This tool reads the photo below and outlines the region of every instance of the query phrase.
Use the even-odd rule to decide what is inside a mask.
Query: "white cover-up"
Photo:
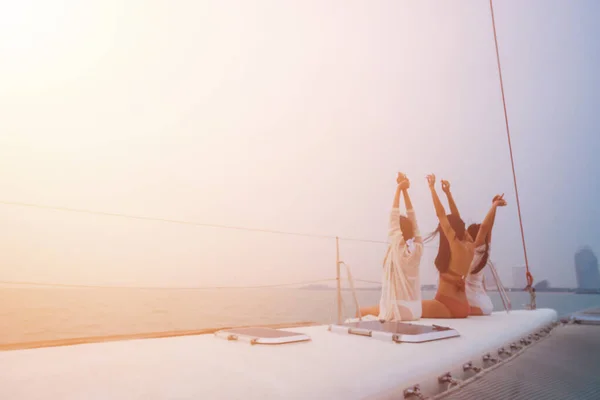
[[[479,308],[485,316],[492,313],[493,309],[493,305],[489,296],[485,290],[483,281],[485,266],[477,274],[469,273],[465,280],[465,289],[467,298],[470,306]],[[476,248],[474,257],[470,267],[470,271],[477,267],[485,253],[486,244],[483,244]]]
[[[413,320],[421,318],[422,312],[420,282],[419,266],[423,251],[423,242],[418,227],[414,210],[407,210],[407,216],[413,225],[415,238],[406,243],[400,228],[400,208],[393,208],[390,215],[389,230],[390,243],[384,260],[382,286],[382,292],[380,300],[380,310],[379,319],[388,321]],[[402,318],[400,307],[407,309],[411,313],[411,318]]]

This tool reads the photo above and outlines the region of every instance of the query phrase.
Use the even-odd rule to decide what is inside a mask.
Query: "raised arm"
[[[414,231],[414,239],[415,243],[422,243],[423,241],[418,226],[414,209],[408,191],[408,187],[402,190],[407,212],[407,216],[411,221],[413,225]]]
[[[390,215],[389,228],[389,236],[401,235],[400,220],[400,212],[399,208],[400,202],[400,195],[403,189],[408,183],[404,174],[398,173],[397,180],[396,178],[397,185]]]
[[[453,240],[456,236],[456,235],[449,222],[443,205],[440,200],[435,188],[435,183],[436,179],[434,174],[432,174],[427,176],[427,179],[431,193],[435,209],[441,228],[449,241]]]
[[[446,217],[446,213],[443,205],[440,200],[435,188],[436,179],[434,174],[432,174],[427,176],[428,183],[431,193],[433,201],[436,214],[439,220]]]
[[[503,195],[498,195],[494,197],[492,206],[488,212],[482,223],[476,238],[475,239],[475,246],[477,247],[487,243],[488,245],[491,240],[491,235],[493,227],[495,221],[496,211],[498,207],[502,207],[507,205],[507,202],[503,199]]]
[[[446,180],[442,180],[441,183],[442,185],[442,189],[446,195],[448,201],[451,214],[456,214],[454,215],[460,216],[460,214],[455,202],[452,194],[450,190],[450,182]]]
[[[405,202],[406,210],[408,211],[413,210],[413,206],[409,195],[408,192],[410,182],[407,178],[407,185],[404,186],[402,190],[403,197]]]
[[[399,209],[400,197],[401,192],[402,190],[400,185],[398,182],[396,189],[392,207],[394,209]]]

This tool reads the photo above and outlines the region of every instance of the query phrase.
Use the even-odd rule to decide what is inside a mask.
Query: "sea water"
[[[84,337],[212,328],[240,325],[283,323],[306,321],[321,323],[333,322],[337,314],[335,290],[277,289],[233,289],[211,290],[145,289],[35,288],[0,287],[0,344]],[[538,308],[554,308],[560,316],[586,308],[600,305],[600,295],[588,295],[569,293],[537,293],[537,304]],[[379,290],[362,290],[357,292],[359,304],[363,306],[378,304]],[[527,292],[509,292],[513,309],[521,309],[530,300]],[[349,318],[356,313],[351,292],[345,290],[342,294],[344,315]],[[503,310],[502,303],[497,293],[490,293],[497,312]],[[433,291],[423,291],[423,298],[427,299],[435,296]]]

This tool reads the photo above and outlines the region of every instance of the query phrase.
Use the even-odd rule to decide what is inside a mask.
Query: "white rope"
[[[166,223],[197,226],[200,227],[247,231],[272,234],[298,236],[326,239],[335,239],[337,236],[330,235],[305,233],[267,229],[206,223],[157,217],[138,215],[132,215],[120,213],[66,207],[29,203],[0,200],[0,204],[10,206],[24,207],[75,213],[111,217],[123,218],[135,220],[142,220]],[[379,240],[344,237],[339,237],[340,240],[380,244],[388,244],[388,242]]]

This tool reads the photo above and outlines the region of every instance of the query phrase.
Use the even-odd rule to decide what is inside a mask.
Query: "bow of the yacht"
[[[277,345],[253,345],[243,341],[225,340],[213,334],[91,343],[78,345],[18,350],[0,352],[0,365],[4,366],[0,375],[0,398],[15,399],[57,398],[64,399],[123,399],[310,398],[401,398],[418,386],[420,393],[435,394],[521,351],[541,339],[557,320],[557,312],[548,309],[495,312],[489,316],[447,320],[421,320],[414,323],[426,325],[436,324],[453,328],[461,336],[422,343],[397,343],[366,336],[332,332],[327,325],[296,327],[285,329],[310,337],[309,341]]]

